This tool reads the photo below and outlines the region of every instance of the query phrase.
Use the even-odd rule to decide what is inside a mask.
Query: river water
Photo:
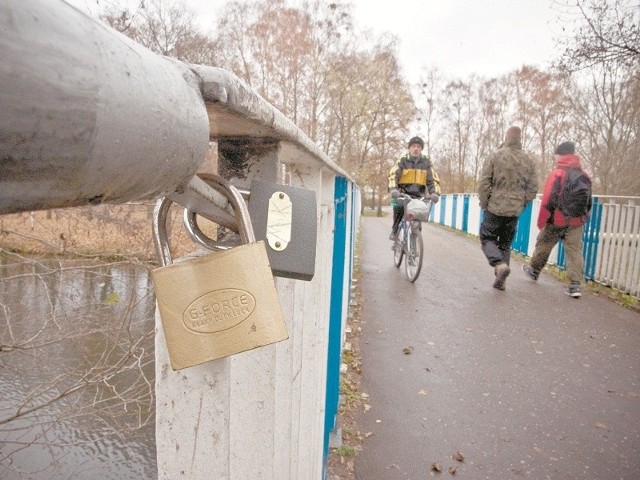
[[[0,256],[0,417],[0,479],[140,480],[157,478],[155,439],[154,356],[154,320],[155,298],[147,267],[123,262],[99,265],[89,261],[41,261],[10,255]]]

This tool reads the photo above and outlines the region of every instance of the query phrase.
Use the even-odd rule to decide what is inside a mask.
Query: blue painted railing
[[[327,373],[324,430],[324,447],[323,478],[326,478],[326,469],[329,452],[329,447],[331,434],[336,432],[336,423],[339,405],[340,383],[340,368],[342,360],[343,343],[353,270],[353,263],[359,206],[358,186],[343,177],[336,177],[334,183],[334,203],[335,209],[334,224],[332,269],[330,311],[328,334]]]
[[[339,400],[339,393],[340,369],[342,346],[341,338],[342,334],[342,314],[344,298],[344,276],[345,266],[347,214],[347,184],[346,179],[336,176],[334,199],[335,209],[333,259],[329,328],[329,341],[327,361],[327,376],[325,422],[324,435],[324,457],[328,459],[330,433],[334,430]]]

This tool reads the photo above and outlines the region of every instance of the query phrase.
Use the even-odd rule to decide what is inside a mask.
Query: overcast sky
[[[423,67],[436,67],[446,75],[464,80],[473,74],[489,77],[499,76],[527,64],[545,68],[555,55],[553,38],[562,30],[557,23],[558,10],[552,6],[555,0],[350,0],[354,6],[353,15],[360,29],[370,29],[377,34],[387,32],[399,36],[399,57],[405,75],[411,83],[417,82]],[[200,18],[201,25],[212,25],[225,0],[187,0],[187,4],[191,6]],[[95,0],[66,0],[75,5],[95,5]]]
[[[417,76],[422,66],[436,66],[445,74],[464,79],[473,73],[485,76],[496,76],[512,71],[525,63],[545,67],[554,55],[553,37],[558,28],[556,22],[557,13],[551,7],[552,0],[389,0],[385,1],[353,0],[356,8],[354,15],[362,28],[370,27],[379,33],[385,30],[400,37],[399,55],[407,75],[411,81]]]

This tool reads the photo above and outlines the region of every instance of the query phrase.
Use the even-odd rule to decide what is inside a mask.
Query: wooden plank
[[[275,404],[273,421],[274,450],[273,455],[274,479],[279,477],[285,479],[291,478],[288,472],[291,460],[295,455],[295,446],[292,434],[293,429],[292,414],[296,407],[296,401],[294,397],[294,352],[299,336],[296,325],[300,321],[298,313],[302,311],[297,292],[299,282],[291,279],[281,278],[276,278],[276,284],[279,294],[280,301],[286,321],[287,330],[289,334],[289,340],[276,345],[276,366],[274,382]]]
[[[610,286],[612,281],[613,267],[612,263],[614,255],[614,248],[611,236],[609,234],[615,231],[617,222],[616,219],[618,212],[617,204],[605,204],[603,211],[603,229],[601,233],[602,245],[600,280],[603,283]]]
[[[635,214],[635,219],[634,238],[633,242],[634,248],[634,259],[630,262],[631,268],[631,274],[629,279],[628,288],[629,293],[634,296],[639,296],[640,292],[640,206],[634,206]]]
[[[270,345],[252,351],[246,352],[230,357],[229,402],[231,407],[229,425],[229,468],[231,480],[242,480],[252,478],[273,479],[274,444],[273,425],[275,410],[275,397],[274,380],[276,353],[276,345]]]
[[[227,458],[230,446],[228,435],[231,409],[228,384],[230,363],[228,359],[221,359],[188,369],[188,375],[184,371],[174,372],[171,367],[159,315],[156,311],[156,441],[158,472],[158,479],[188,478],[195,480],[204,480],[214,478],[230,478],[229,464]]]
[[[616,211],[617,213],[615,217],[616,220],[612,232],[612,245],[614,254],[612,259],[611,280],[611,285],[613,288],[617,288],[619,284],[619,279],[622,259],[623,247],[620,237],[620,235],[623,231],[624,227],[625,213],[626,209],[621,205],[616,205]]]
[[[640,251],[639,247],[640,229],[640,208],[631,204],[626,206],[627,210],[627,221],[624,240],[626,252],[625,257],[625,274],[621,281],[621,290],[626,293],[638,292],[634,288],[640,278]]]

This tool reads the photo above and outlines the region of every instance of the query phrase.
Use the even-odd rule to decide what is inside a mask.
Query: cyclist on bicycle
[[[440,191],[439,178],[432,166],[430,158],[422,154],[425,142],[417,136],[410,139],[408,143],[409,152],[398,160],[391,169],[389,180],[389,191],[396,189],[414,198],[429,198],[434,204],[438,202]],[[393,225],[390,240],[396,240],[399,223],[404,215],[404,207],[401,202],[393,202]]]

